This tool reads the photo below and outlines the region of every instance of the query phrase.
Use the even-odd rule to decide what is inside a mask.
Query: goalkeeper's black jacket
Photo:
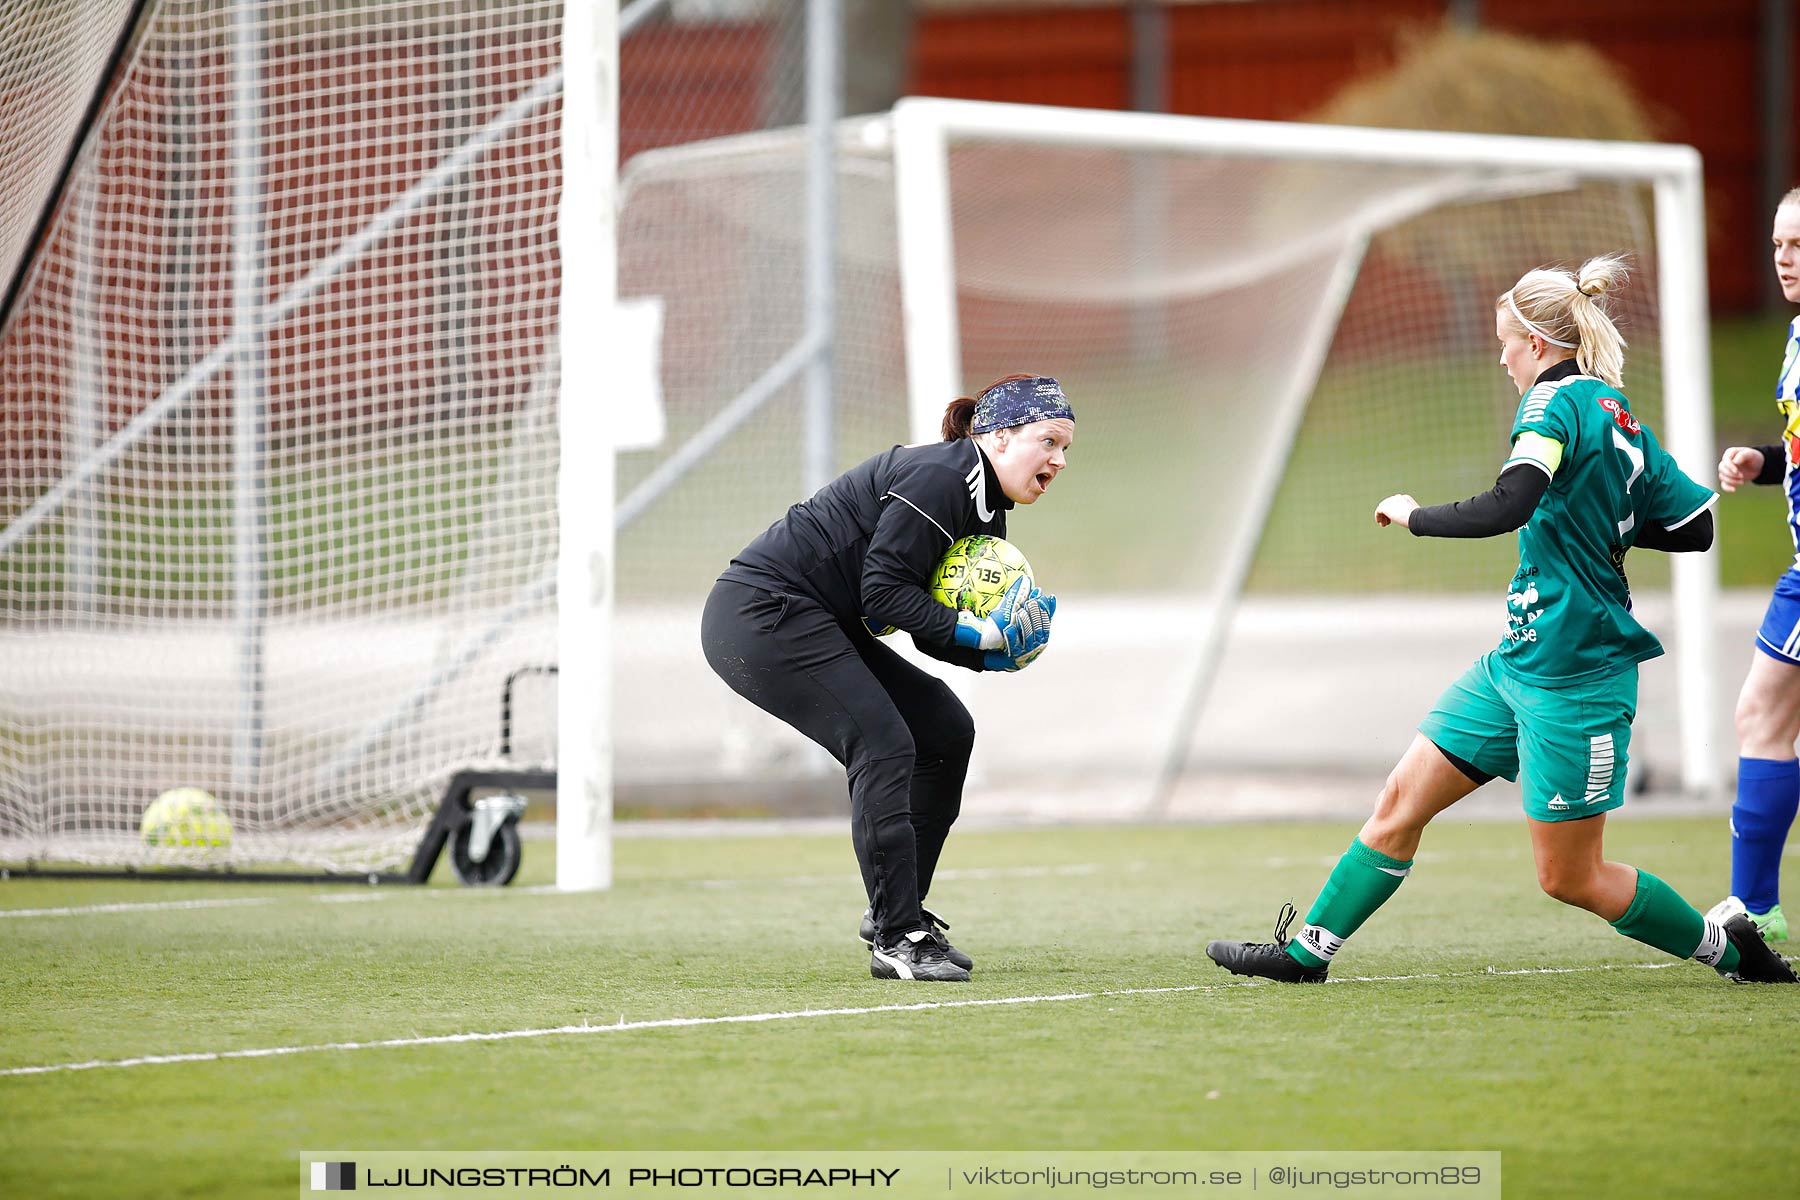
[[[947,442],[894,447],[859,464],[789,510],[739,553],[720,577],[778,594],[798,594],[818,602],[856,638],[890,625],[911,634],[922,652],[979,671],[982,653],[954,645],[955,611],[934,599],[926,588],[936,567],[951,543],[972,534],[1006,535],[1006,511],[1012,508],[985,453],[969,437]]]

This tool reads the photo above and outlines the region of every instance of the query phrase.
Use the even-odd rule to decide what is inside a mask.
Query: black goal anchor
[[[410,883],[424,884],[447,843],[452,870],[464,886],[504,886],[514,879],[522,860],[522,843],[517,824],[527,805],[523,790],[556,790],[557,772],[553,769],[473,769],[460,771],[451,779],[432,822],[421,839],[407,877]],[[525,675],[558,675],[558,668],[553,663],[523,666],[507,676],[502,693],[500,731],[500,755],[508,759],[512,755],[513,696],[516,682]],[[475,791],[493,791],[498,793],[470,801]]]

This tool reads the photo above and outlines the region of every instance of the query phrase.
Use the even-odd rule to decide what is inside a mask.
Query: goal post
[[[1710,380],[1703,178],[1698,154],[1689,147],[1678,147],[1654,178],[1654,212],[1663,254],[1661,293],[1666,430],[1670,450],[1690,476],[1710,484],[1716,456]],[[1724,787],[1724,764],[1719,747],[1732,744],[1723,734],[1716,686],[1714,620],[1719,588],[1717,555],[1677,555],[1672,564],[1681,720],[1681,757],[1684,787],[1698,794],[1716,794]]]
[[[1318,209],[1290,230],[1320,262],[1307,310],[1292,326],[1291,369],[1271,387],[1272,406],[1250,438],[1241,499],[1217,513],[1231,530],[1215,548],[1200,631],[1185,654],[1187,682],[1161,752],[1164,768],[1151,789],[1158,809],[1179,773],[1264,528],[1268,507],[1301,421],[1281,396],[1306,404],[1360,274],[1368,241],[1440,210],[1521,196],[1570,194],[1588,186],[1648,190],[1653,222],[1631,237],[1637,196],[1620,195],[1617,223],[1581,218],[1600,238],[1578,246],[1553,237],[1497,251],[1476,277],[1492,292],[1542,260],[1626,249],[1655,280],[1653,302],[1636,314],[1635,340],[1649,323],[1659,361],[1664,443],[1693,477],[1708,479],[1713,456],[1708,375],[1700,159],[1690,147],[1318,126],[908,98],[891,113],[891,131],[912,438],[931,439],[944,399],[980,385],[1000,363],[971,368],[958,312],[1020,302],[1021,288],[975,239],[996,238],[1007,208],[1042,240],[1010,231],[1020,279],[1032,275],[1030,258],[1057,259],[1057,237],[1073,242],[1127,210],[1083,186],[1082,175],[1169,189],[1191,206],[1149,205],[1172,223],[1220,224],[1208,203],[1240,220],[1190,257],[1208,260],[1184,279],[1136,267],[1111,273],[1102,264],[1035,299],[1045,307],[1085,307],[1090,318],[1146,305],[1171,309],[1254,284],[1273,291],[1296,257],[1280,244],[1256,245],[1254,207],[1291,201],[1279,187],[1256,188],[1274,170],[1311,193]],[[1686,790],[1712,794],[1721,783],[1711,637],[1718,568],[1712,555],[1672,556],[1680,773]],[[1067,347],[1040,339],[1031,362],[1008,368],[1063,372]],[[1084,438],[1155,435],[1106,423],[1083,421]],[[1103,413],[1110,398],[1076,390],[1078,411]],[[1037,191],[991,184],[1008,172],[1033,176]],[[1404,330],[1387,330],[1387,351],[1408,354]],[[1125,241],[1102,232],[1088,249],[1124,250]],[[1342,503],[1371,509],[1378,495],[1342,496]],[[1183,240],[1174,228],[1150,234],[1168,247]],[[1152,171],[1119,169],[1120,158],[1153,163]],[[1482,223],[1509,236],[1504,215]],[[1644,387],[1641,368],[1630,381],[1635,399]],[[1332,196],[1331,178],[1347,183],[1346,194]]]
[[[625,366],[653,358],[655,329],[638,332],[619,319],[617,307],[618,7],[572,3],[564,7],[562,30],[561,189],[558,231],[561,271],[558,317],[558,505],[557,616],[557,708],[556,885],[563,892],[607,888],[611,881],[614,542],[615,436],[637,423],[634,410],[654,401],[643,393],[643,373]],[[617,397],[611,406],[597,398]]]

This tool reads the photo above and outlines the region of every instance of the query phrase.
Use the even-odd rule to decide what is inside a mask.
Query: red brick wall
[[[1441,0],[1297,0],[1285,3],[1201,5],[1169,9],[1170,112],[1253,119],[1298,119],[1321,106],[1356,77],[1385,69],[1393,63],[1397,38],[1407,30],[1435,26],[1444,12]]]
[[[915,33],[910,94],[1111,109],[1129,107],[1131,39],[1125,8],[1101,7],[929,15],[920,20]]]
[[[1483,0],[1482,17],[1488,27],[1554,40],[1585,40],[1617,63],[1651,109],[1662,139],[1696,145],[1705,160],[1709,223],[1709,263],[1713,305],[1724,312],[1754,307],[1760,302],[1769,216],[1758,190],[1761,175],[1758,0]],[[1433,26],[1444,17],[1443,0],[1267,0],[1261,3],[1178,6],[1167,10],[1169,109],[1179,113],[1263,119],[1295,119],[1315,109],[1350,80],[1392,64],[1398,37],[1407,29]],[[1109,108],[1128,107],[1131,45],[1128,10],[1121,4],[1105,7],[927,15],[915,37],[911,90],[918,94]],[[1800,63],[1800,18],[1790,58]]]
[[[1766,264],[1764,252],[1770,218],[1759,195],[1762,133],[1759,54],[1760,0],[1710,0],[1704,5],[1685,0],[1583,0],[1579,5],[1543,0],[1483,0],[1483,17],[1492,27],[1526,35],[1588,42],[1619,66],[1640,97],[1650,106],[1661,140],[1691,144],[1701,152],[1705,166],[1710,285],[1716,309],[1740,310],[1758,306]]]
[[[622,41],[620,49],[620,162],[646,149],[763,128],[764,88],[772,51],[772,30],[758,25],[721,24],[686,26],[651,26]]]

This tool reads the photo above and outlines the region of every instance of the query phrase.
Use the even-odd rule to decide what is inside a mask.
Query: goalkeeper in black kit
[[[1056,379],[1014,374],[946,407],[940,443],[894,447],[863,462],[790,509],[733,559],[708,596],[700,629],[707,662],[734,691],[827,749],[847,769],[854,845],[869,902],[861,932],[872,948],[870,973],[877,978],[966,982],[974,963],[943,936],[948,925],[921,906],[945,840],[957,815],[974,737],[972,717],[947,686],[879,642],[876,631],[905,630],[924,654],[973,670],[1019,670],[1033,662],[1048,642],[1056,600],[1018,580],[986,618],[954,610],[934,599],[927,584],[950,545],[973,533],[1005,537],[1007,509],[1040,499],[1065,467],[1075,416]]]

